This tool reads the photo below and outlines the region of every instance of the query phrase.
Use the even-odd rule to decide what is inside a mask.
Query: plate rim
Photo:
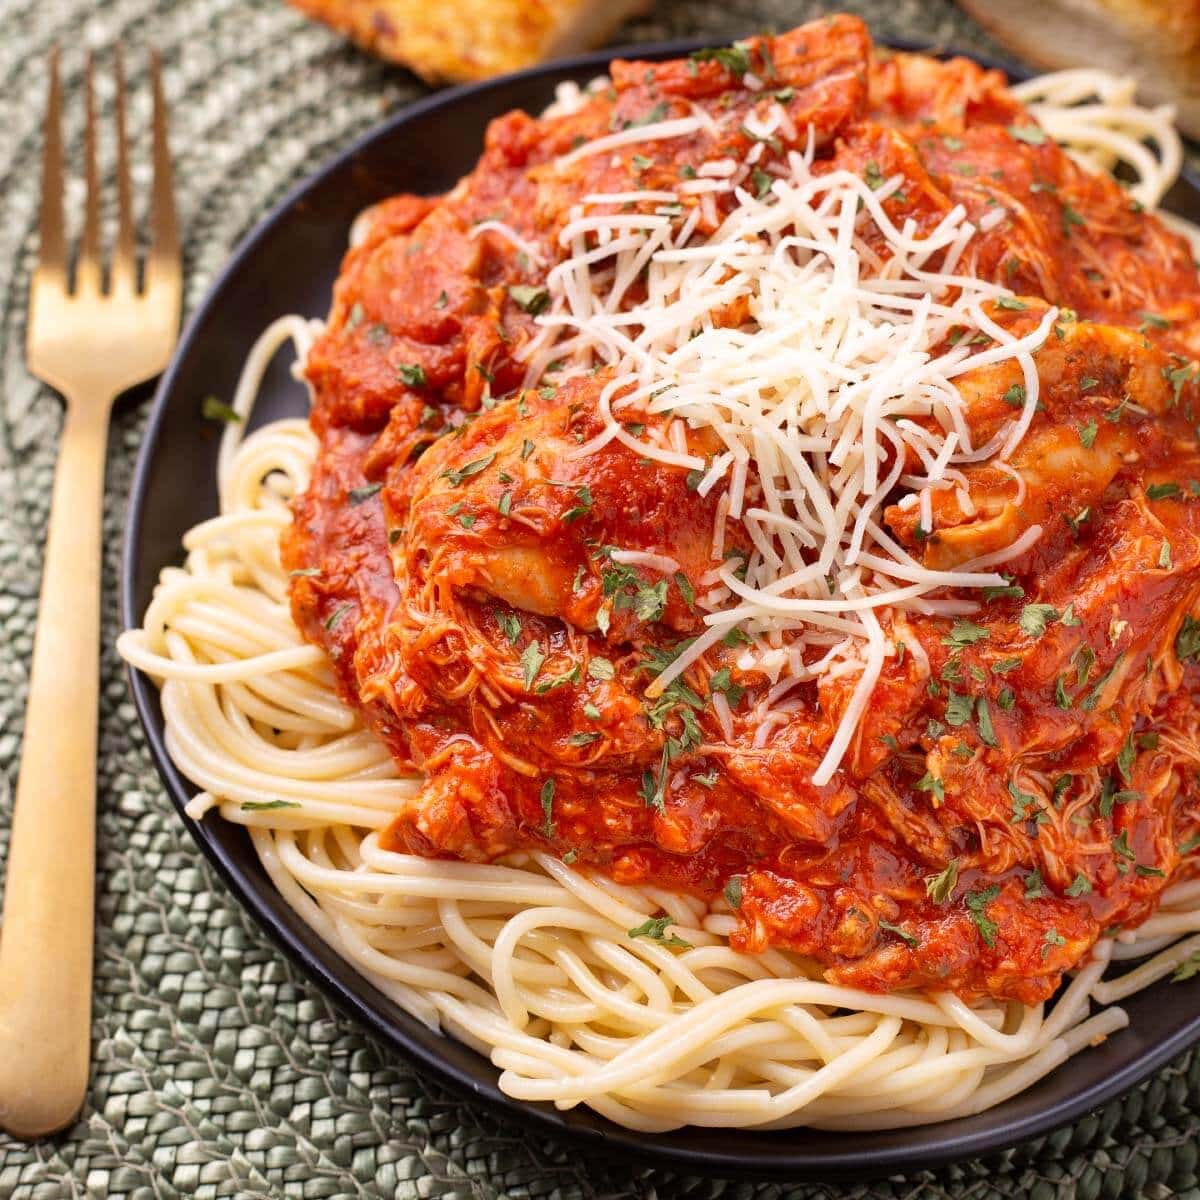
[[[588,1110],[582,1123],[548,1105],[513,1100],[480,1076],[499,1074],[486,1056],[472,1050],[480,1070],[468,1072],[438,1052],[452,1036],[434,1032],[393,1003],[301,922],[302,937],[287,926],[275,909],[288,906],[264,873],[265,888],[227,855],[183,809],[194,790],[170,758],[166,748],[158,689],[150,677],[126,662],[124,672],[155,767],[184,826],[243,909],[301,972],[315,983],[332,1005],[439,1085],[537,1133],[595,1151],[618,1151],[648,1166],[735,1178],[806,1180],[863,1179],[927,1169],[1003,1151],[1046,1136],[1133,1088],[1200,1039],[1200,1014],[1121,1069],[1041,1111],[971,1131],[953,1132],[965,1117],[919,1127],[923,1144],[837,1149],[835,1143],[847,1134],[831,1133],[832,1149],[765,1153],[753,1146],[744,1153],[670,1144],[671,1133],[656,1135],[625,1129]],[[714,38],[695,37],[605,48],[433,93],[388,113],[296,182],[240,237],[185,322],[171,360],[154,389],[125,505],[119,576],[119,620],[122,631],[141,626],[134,598],[141,564],[140,544],[153,458],[173,393],[177,390],[187,355],[227,285],[251,265],[258,244],[288,218],[311,188],[351,166],[355,158],[377,142],[399,136],[404,127],[466,98],[508,89],[513,82],[571,76],[589,68],[604,70],[615,58],[656,59],[675,57],[714,44]],[[880,43],[891,48],[948,57],[960,55],[1019,80],[1035,74],[1019,62],[938,43],[895,37]],[[369,992],[361,996],[342,983],[322,959],[323,953],[352,970]],[[1180,176],[1200,195],[1200,180],[1186,166]],[[785,1141],[788,1130],[745,1132]]]

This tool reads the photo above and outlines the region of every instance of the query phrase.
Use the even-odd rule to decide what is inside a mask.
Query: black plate
[[[352,218],[365,206],[397,192],[442,192],[475,165],[487,121],[515,107],[536,112],[548,103],[559,80],[589,81],[620,51],[605,51],[434,96],[386,120],[290,193],[243,241],[191,320],[154,400],[131,494],[122,575],[123,625],[137,627],[161,567],[179,560],[181,536],[189,526],[217,512],[215,476],[217,440],[199,412],[204,395],[231,396],[242,362],[259,330],[284,312],[325,316]],[[930,1166],[1007,1147],[1064,1124],[1131,1087],[1200,1037],[1198,986],[1156,985],[1127,1002],[1132,1027],[1079,1055],[1028,1091],[980,1116],[900,1131],[836,1134],[804,1130],[764,1133],[689,1128],[661,1136],[628,1132],[581,1108],[564,1114],[547,1105],[516,1103],[499,1092],[491,1062],[456,1041],[433,1034],[370,985],[316,936],[288,907],[267,878],[242,827],[215,819],[186,825],[245,908],[346,1013],[351,1014],[438,1080],[541,1130],[595,1149],[707,1174],[820,1179],[881,1174]],[[195,791],[166,754],[157,688],[145,675],[130,671],[130,685],[158,768],[180,810]],[[254,424],[305,411],[305,397],[279,360],[264,384]],[[1200,222],[1200,186],[1189,180],[1176,186],[1170,207]],[[662,58],[687,53],[703,42],[629,48],[631,57]]]

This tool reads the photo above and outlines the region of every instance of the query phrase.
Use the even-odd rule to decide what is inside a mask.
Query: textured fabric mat
[[[333,1009],[257,930],[202,860],[161,788],[145,747],[115,654],[118,533],[148,392],[124,401],[114,420],[107,501],[93,1078],[86,1108],[72,1130],[33,1146],[0,1136],[0,1199],[68,1197],[552,1197],[564,1200],[752,1200],[772,1198],[1093,1197],[1200,1195],[1200,1056],[1185,1057],[1128,1096],[1067,1130],[989,1161],[850,1187],[762,1185],[689,1178],[593,1157],[525,1132],[442,1092]],[[188,305],[192,308],[233,245],[286,187],[389,110],[424,93],[412,75],[375,63],[271,0],[0,0],[0,861],[5,854],[60,404],[23,368],[25,306],[35,227],[45,60],[50,44],[62,44],[69,99],[77,100],[84,45],[104,51],[123,41],[135,97],[131,117],[142,131],[148,118],[143,48],[154,43],[165,52],[186,259]],[[661,0],[649,15],[627,25],[619,40],[647,40],[705,31],[720,39],[806,20],[823,7],[809,0],[727,0],[672,4]],[[868,17],[877,35],[918,37],[978,50],[995,49],[947,0],[847,0],[840,6]],[[68,103],[68,139],[78,151],[83,113]]]

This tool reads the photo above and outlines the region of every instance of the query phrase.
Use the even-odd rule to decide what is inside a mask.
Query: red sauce
[[[479,166],[445,197],[388,200],[343,266],[328,327],[308,358],[320,455],[283,546],[292,581],[293,614],[306,636],[329,651],[342,689],[402,762],[420,767],[427,782],[384,835],[391,847],[484,862],[519,848],[545,848],[626,881],[727,897],[738,913],[737,947],[786,946],[822,962],[831,980],[879,990],[923,985],[1035,1002],[1048,996],[1106,928],[1144,920],[1170,877],[1190,869],[1180,852],[1200,827],[1190,625],[1200,586],[1200,458],[1196,437],[1200,283],[1186,247],[1108,180],[1085,175],[1034,126],[994,72],[904,54],[876,62],[861,22],[839,16],[747,45],[752,66],[801,132],[815,130],[819,168],[905,176],[887,211],[929,229],[958,203],[977,219],[1001,203],[1012,215],[976,240],[975,272],[1017,290],[1027,307],[993,314],[1016,332],[1030,327],[1050,304],[1072,307],[1038,356],[1042,407],[1018,453],[1029,494],[1015,507],[1012,477],[972,467],[978,519],[938,508],[931,537],[909,511],[887,510],[892,533],[932,566],[960,561],[992,535],[1005,545],[1035,521],[1046,530],[1031,552],[1010,564],[1013,586],[976,617],[988,636],[964,642],[947,619],[908,618],[908,653],[889,661],[842,769],[825,788],[811,783],[854,679],[804,685],[793,718],[757,748],[749,711],[765,680],[737,670],[737,648],[718,645],[658,700],[645,687],[700,624],[688,598],[708,562],[715,498],[700,499],[682,472],[648,465],[616,442],[578,460],[564,453],[602,428],[595,403],[604,375],[522,393],[518,351],[538,330],[528,309],[546,270],[486,220],[501,222],[550,263],[569,207],[587,192],[673,186],[704,161],[750,150],[739,116],[766,102],[719,61],[613,64],[613,87],[568,116],[538,120],[514,112],[491,124]],[[627,122],[685,115],[694,102],[721,116],[723,132],[628,147],[555,168],[556,157]],[[1013,381],[1002,370],[977,381],[969,418],[981,440],[1013,412],[1003,396]],[[603,546],[670,555],[681,570],[663,579],[613,561]],[[726,738],[711,701],[721,691],[733,712],[733,738]],[[727,547],[745,546],[739,524],[728,523]]]

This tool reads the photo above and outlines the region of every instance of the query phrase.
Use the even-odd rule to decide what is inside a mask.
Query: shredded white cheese
[[[567,348],[577,368],[606,364],[615,372],[598,399],[606,431],[575,451],[584,457],[614,438],[668,470],[695,471],[695,491],[718,500],[711,551],[718,566],[698,582],[709,590],[697,598],[709,631],[675,659],[648,690],[657,695],[735,624],[749,639],[738,665],[765,673],[774,686],[754,716],[756,745],[766,744],[789,710],[775,707],[798,682],[858,676],[853,687],[825,691],[826,702],[841,705],[835,735],[812,779],[829,783],[848,751],[886,659],[895,655],[905,612],[951,615],[975,611],[975,603],[942,589],[976,589],[1004,582],[990,568],[1030,548],[1041,529],[1027,530],[1015,545],[953,571],[931,570],[899,544],[883,525],[882,508],[902,494],[931,529],[933,491],[954,490],[970,505],[959,466],[1008,456],[1029,428],[1039,397],[1033,358],[1057,315],[1052,309],[1032,332],[1018,338],[989,317],[981,305],[1011,292],[960,270],[976,231],[960,205],[926,234],[910,220],[897,227],[880,204],[904,182],[897,176],[875,189],[845,169],[814,174],[811,135],[808,149],[751,181],[751,164],[727,159],[701,166],[698,181],[680,183],[675,207],[653,192],[656,212],[597,212],[596,204],[634,195],[594,196],[569,214],[559,240],[569,256],[547,276],[551,301],[529,370]],[[974,446],[964,401],[953,381],[967,371],[1008,359],[1020,365],[1025,385],[1024,405],[985,446]],[[623,131],[581,146],[561,163],[628,144],[694,133],[701,124],[687,117]],[[636,437],[621,422],[622,412],[669,415],[666,437],[653,425]],[[728,525],[739,521],[752,548],[748,557],[730,557]],[[779,105],[747,125],[764,140],[780,126]],[[723,217],[704,179],[732,191],[734,204]],[[732,738],[734,718],[722,695],[712,701],[726,738]],[[668,570],[666,556],[624,554],[616,560]],[[703,428],[722,448],[705,457],[690,434]],[[696,237],[696,208],[718,228],[709,237]],[[886,243],[882,253],[865,240],[872,222]],[[952,348],[939,350],[955,326],[967,330]]]

